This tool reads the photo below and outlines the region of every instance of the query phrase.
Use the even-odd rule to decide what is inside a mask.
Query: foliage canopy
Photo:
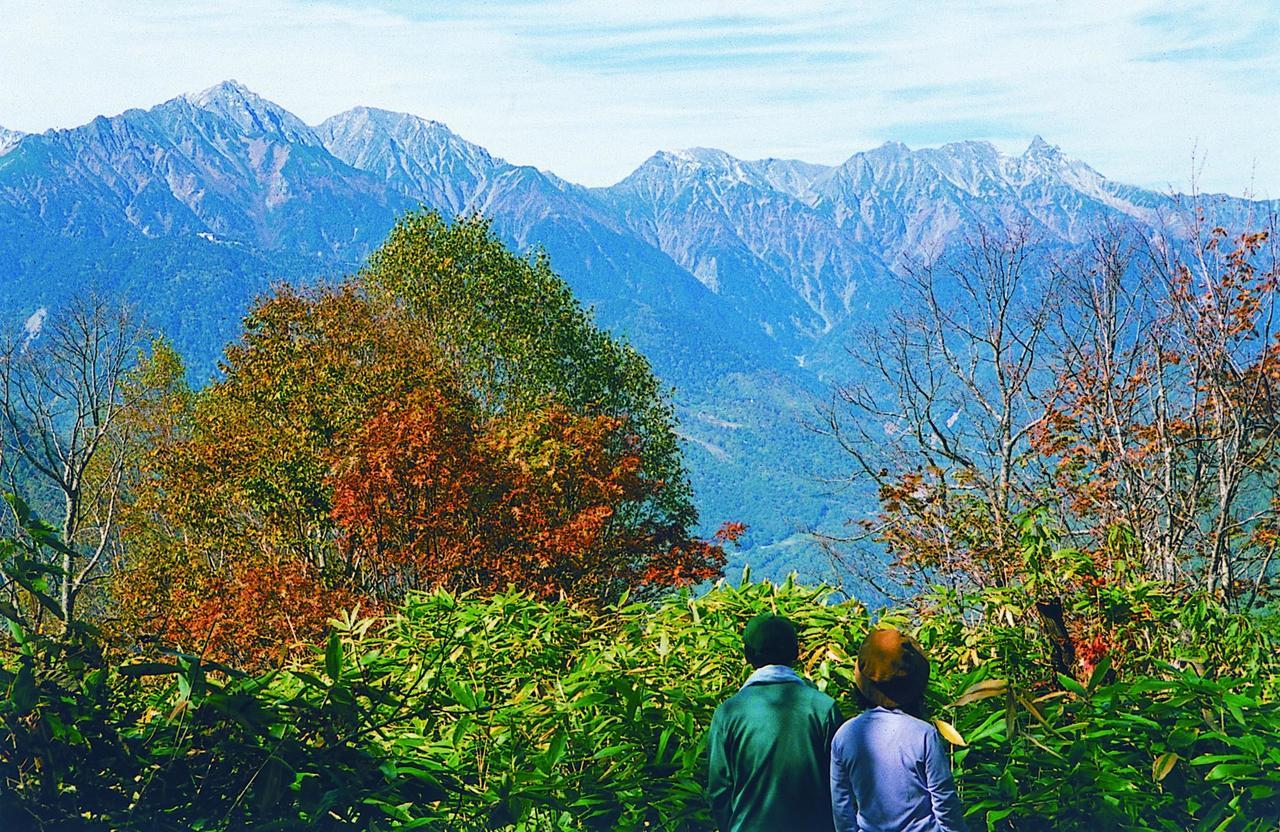
[[[154,634],[190,650],[253,663],[278,659],[323,635],[326,613],[361,600],[369,610],[421,588],[502,590],[511,584],[544,596],[608,600],[626,591],[654,592],[715,577],[725,558],[719,543],[693,539],[694,512],[674,430],[671,404],[642,357],[595,326],[543,258],[521,259],[506,249],[478,217],[449,223],[429,213],[406,216],[361,274],[338,284],[305,289],[283,285],[253,306],[240,341],[227,347],[221,378],[188,397],[189,407],[165,420],[139,417],[156,429],[140,441],[154,448],[128,507],[128,568],[117,573],[114,591],[125,617],[121,631]]]

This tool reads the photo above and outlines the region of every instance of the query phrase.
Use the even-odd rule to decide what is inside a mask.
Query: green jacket
[[[738,693],[716,709],[709,735],[709,773],[708,796],[717,825],[722,832],[830,832],[834,829],[830,796],[829,775],[831,740],[843,721],[837,704],[789,669],[778,665],[769,665],[756,671]]]

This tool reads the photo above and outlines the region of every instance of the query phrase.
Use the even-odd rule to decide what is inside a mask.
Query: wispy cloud
[[[1037,132],[1113,177],[1150,186],[1186,187],[1198,153],[1202,188],[1280,197],[1280,162],[1273,139],[1280,131],[1280,22],[1262,4],[1241,0],[1207,4],[1187,0],[911,2],[733,2],[553,0],[549,2],[361,0],[169,3],[161,0],[103,0],[95,4],[4,1],[0,31],[0,124],[29,131],[81,123],[98,114],[150,103],[233,76],[313,122],[356,103],[383,106],[436,118],[506,158],[545,167],[573,180],[595,185],[616,180],[659,147],[717,146],[741,156],[795,156],[829,164],[888,139],[923,145],[974,137],[1017,151]]]

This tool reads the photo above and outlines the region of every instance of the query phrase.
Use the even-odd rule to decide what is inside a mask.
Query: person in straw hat
[[[832,741],[829,787],[836,832],[960,832],[966,829],[950,766],[937,729],[923,718],[924,696],[929,676],[929,662],[916,640],[893,629],[876,629],[867,636],[859,651],[854,675],[856,688],[868,709],[842,725]]]

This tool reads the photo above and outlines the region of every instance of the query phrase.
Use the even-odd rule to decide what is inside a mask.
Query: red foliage
[[[1075,646],[1077,659],[1081,668],[1081,678],[1088,679],[1100,661],[1111,654],[1114,646],[1110,640],[1103,634],[1095,634],[1089,638],[1078,641]]]
[[[736,538],[742,529],[731,526],[718,542],[678,540],[661,528],[630,515],[661,486],[642,475],[640,458],[620,419],[608,416],[582,416],[558,405],[497,421],[480,431],[464,408],[434,390],[421,390],[387,406],[351,437],[333,478],[333,512],[349,560],[359,568],[360,584],[385,597],[410,588],[501,589],[511,585],[548,597],[608,598],[630,587],[666,587],[704,580],[718,575],[725,559],[721,543]]]
[[[412,391],[403,402],[392,401],[345,442],[348,451],[336,464],[332,478],[332,515],[342,533],[342,546],[361,586],[377,595],[392,596],[405,589],[442,584],[461,588],[483,584],[487,570],[483,553],[498,530],[493,510],[501,502],[504,489],[500,474],[477,453],[477,432],[470,416],[457,402],[448,400],[437,388]]]
[[[673,547],[651,558],[644,573],[643,580],[645,584],[653,586],[687,586],[716,578],[722,573],[726,558],[723,546],[717,543],[699,540],[693,540]]]
[[[157,634],[163,641],[184,650],[239,667],[277,665],[291,658],[308,656],[313,645],[323,639],[329,621],[339,611],[353,607],[361,599],[348,589],[336,588],[322,579],[315,568],[301,559],[270,562],[252,559],[226,571],[205,574],[195,587],[174,590],[170,600],[174,614],[162,622]]]

